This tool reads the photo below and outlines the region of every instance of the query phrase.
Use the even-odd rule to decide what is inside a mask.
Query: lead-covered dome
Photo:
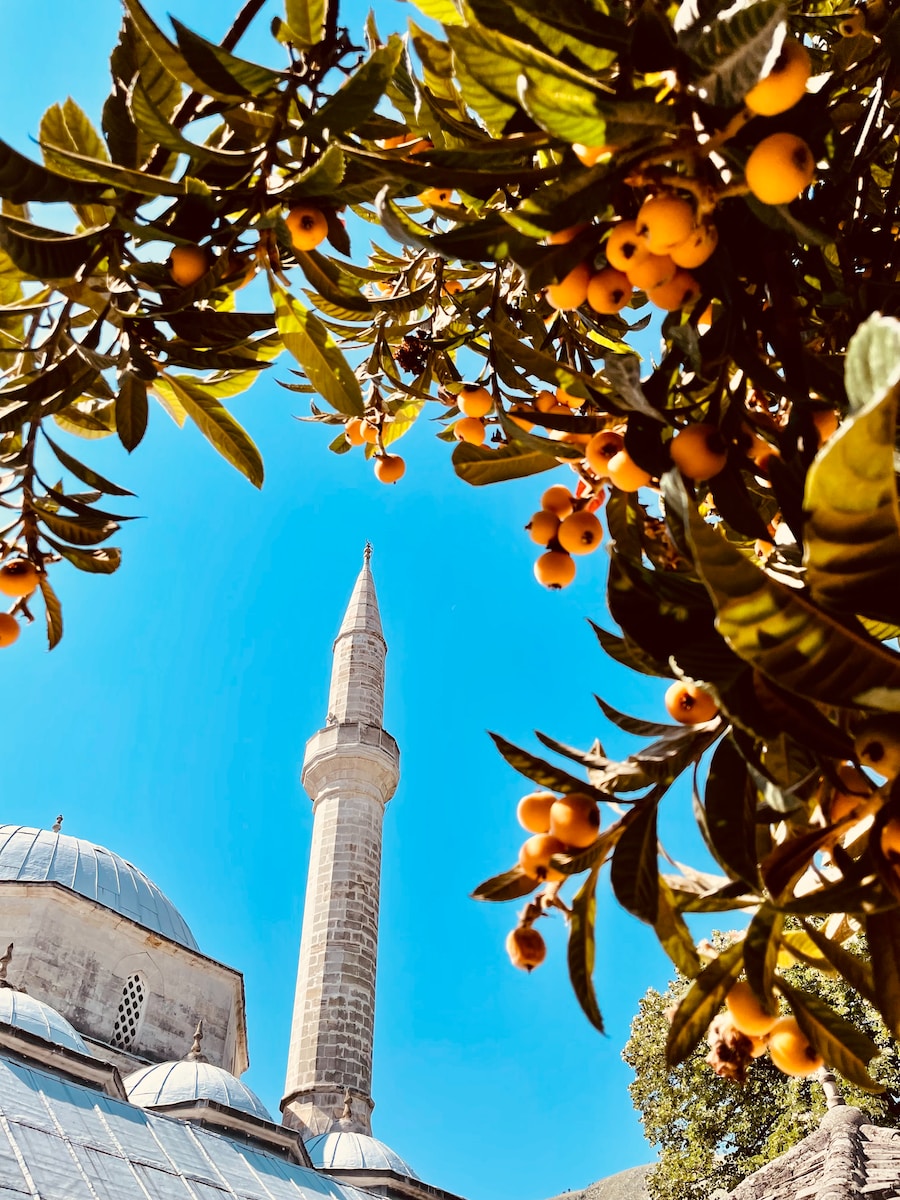
[[[0,825],[0,881],[56,882],[192,950],[199,950],[197,943],[180,913],[156,885],[134,866],[118,855],[88,841],[57,832],[10,825]]]
[[[388,1170],[415,1180],[420,1178],[405,1161],[383,1142],[371,1136],[347,1130],[333,1130],[324,1134],[317,1135],[304,1143],[314,1167],[327,1171],[360,1170]]]
[[[198,1060],[182,1060],[158,1064],[140,1069],[128,1075],[123,1082],[130,1102],[143,1108],[152,1108],[200,1100],[208,1100],[273,1124],[273,1118],[257,1096],[236,1077],[223,1068]]]
[[[0,1023],[28,1032],[46,1041],[90,1056],[91,1052],[80,1035],[66,1019],[52,1007],[23,992],[19,992],[9,987],[2,987],[0,991]]]

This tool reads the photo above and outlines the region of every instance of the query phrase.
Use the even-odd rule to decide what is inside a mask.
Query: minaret
[[[399,751],[395,741],[382,727],[386,649],[370,565],[371,546],[367,543],[363,563],[335,644],[326,725],[308,741],[300,780],[313,802],[314,823],[284,1100],[281,1105],[285,1123],[307,1136],[325,1132],[349,1109],[351,1116],[340,1121],[340,1128],[370,1134],[373,1103],[371,1089],[383,811],[399,779]]]

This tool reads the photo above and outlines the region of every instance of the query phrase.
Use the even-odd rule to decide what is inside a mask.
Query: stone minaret
[[[347,1110],[339,1128],[371,1133],[371,1088],[383,810],[396,789],[399,775],[399,748],[382,726],[386,648],[369,561],[372,548],[367,543],[363,564],[335,644],[326,724],[306,745],[301,781],[313,803],[314,823],[284,1100],[281,1105],[285,1123],[307,1136],[327,1131]]]

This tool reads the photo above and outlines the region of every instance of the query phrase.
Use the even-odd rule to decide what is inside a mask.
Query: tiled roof
[[[761,1168],[742,1182],[730,1195],[731,1200],[900,1200],[900,1131],[872,1125],[859,1109],[845,1104],[828,1110],[816,1130],[786,1153]]]
[[[331,1180],[323,1174],[235,1138],[141,1108],[0,1055],[0,1199],[5,1200],[372,1200],[357,1188]]]

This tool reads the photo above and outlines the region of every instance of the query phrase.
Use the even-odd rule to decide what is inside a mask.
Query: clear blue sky
[[[539,1200],[650,1158],[626,1090],[629,1074],[618,1056],[639,997],[649,984],[663,986],[670,972],[651,932],[616,910],[603,886],[596,982],[610,1037],[594,1034],[568,991],[562,922],[546,922],[549,962],[530,977],[509,967],[502,947],[515,907],[479,905],[466,897],[479,880],[513,864],[520,838],[513,809],[528,786],[497,755],[484,732],[488,727],[533,747],[534,727],[581,746],[601,735],[609,750],[629,751],[595,709],[593,690],[635,714],[660,718],[664,685],[622,673],[601,654],[584,617],[603,619],[603,553],[583,562],[575,585],[560,595],[543,592],[532,579],[533,548],[522,528],[551,478],[539,477],[495,489],[473,490],[452,477],[449,448],[426,422],[405,441],[409,473],[395,488],[378,484],[358,453],[338,458],[327,453],[328,431],[291,420],[306,402],[276,386],[290,365],[285,361],[233,408],[264,452],[268,479],[260,495],[217,456],[191,427],[181,432],[156,408],[147,440],[130,460],[115,442],[65,443],[139,496],[130,509],[147,517],[123,530],[124,566],[113,579],[81,575],[63,563],[52,576],[64,603],[67,633],[51,655],[37,625],[6,652],[6,821],[47,826],[62,811],[65,831],[106,845],[138,864],[182,910],[204,951],[245,973],[252,1066],[245,1078],[274,1113],[281,1097],[311,825],[311,807],[297,781],[305,740],[324,722],[331,647],[368,538],[389,650],[386,724],[402,747],[402,780],[386,817],[373,1131],[406,1157],[426,1180],[474,1200]],[[44,108],[70,94],[96,119],[108,87],[106,59],[120,19],[114,0],[33,1],[4,11],[5,62],[0,81],[1,136],[27,152]],[[174,14],[207,36],[220,37],[232,15],[231,5],[172,0]],[[673,795],[664,819],[673,851],[687,853],[682,832],[691,826],[690,798]],[[241,49],[279,61],[263,17]],[[402,25],[411,9],[392,0],[377,12],[382,32]],[[364,11],[355,4],[343,16],[358,28]],[[156,0],[148,6],[161,21],[167,7]]]

